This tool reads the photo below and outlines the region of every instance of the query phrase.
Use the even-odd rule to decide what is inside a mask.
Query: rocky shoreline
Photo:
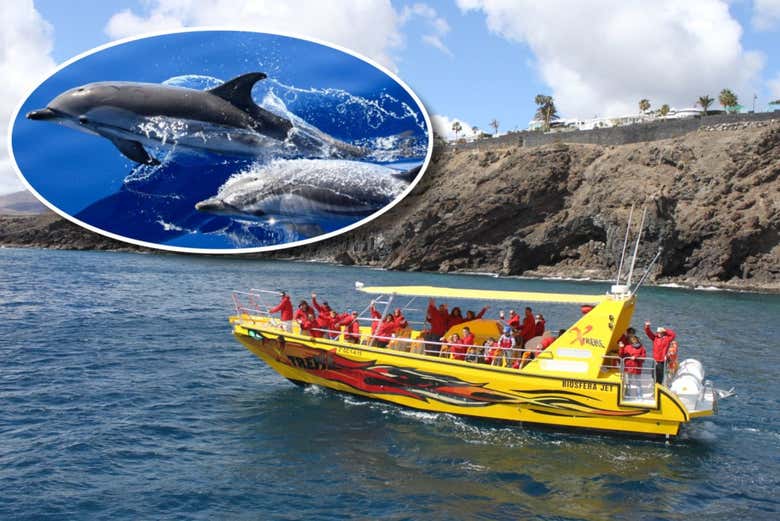
[[[359,229],[327,241],[259,257],[310,260],[411,271],[476,272],[539,278],[610,279],[615,273],[630,205],[647,206],[646,236],[638,265],[643,269],[659,248],[664,248],[660,260],[650,277],[650,283],[738,290],[780,291],[780,121],[770,121],[755,125],[717,126],[668,140],[612,146],[561,144],[527,147],[488,145],[477,149],[439,148],[426,174],[412,193],[389,212]],[[52,214],[37,216],[0,216],[0,246],[137,251],[142,249],[112,240],[80,228]]]

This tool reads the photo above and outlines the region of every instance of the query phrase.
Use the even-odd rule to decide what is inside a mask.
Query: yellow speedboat
[[[501,365],[483,363],[490,355],[482,346],[489,337],[497,338],[504,326],[500,320],[479,318],[454,327],[468,326],[475,337],[470,361],[425,354],[440,351],[425,349],[436,343],[424,343],[420,329],[407,329],[380,341],[389,343],[387,347],[375,347],[370,327],[360,327],[361,339],[345,337],[344,332],[301,331],[299,324],[283,323],[269,315],[263,301],[268,291],[234,292],[237,314],[229,318],[238,341],[284,377],[300,385],[310,384],[423,410],[492,419],[654,435],[677,435],[683,423],[715,413],[718,398],[732,394],[714,389],[703,377],[703,367],[695,360],[682,361],[676,374],[667,374],[668,387],[655,381],[654,359],[645,359],[640,375],[628,371],[618,353],[617,343],[630,324],[637,298],[626,286],[616,285],[606,295],[560,294],[478,290],[420,286],[368,287],[356,282],[357,290],[370,294],[388,310],[401,298],[474,299],[482,302],[563,303],[595,306],[543,350],[530,345],[512,350]]]

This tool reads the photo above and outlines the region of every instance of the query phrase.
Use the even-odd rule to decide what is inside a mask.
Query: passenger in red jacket
[[[653,343],[653,357],[656,363],[656,382],[663,384],[665,369],[665,364],[668,357],[668,351],[670,343],[675,339],[676,334],[673,330],[662,327],[658,327],[654,334],[650,328],[651,322],[645,321],[645,331],[648,337]]]
[[[344,337],[345,341],[355,343],[359,343],[361,338],[360,329],[360,324],[358,318],[358,311],[352,311],[348,316],[348,317],[341,321],[341,325],[345,326]]]
[[[293,309],[290,297],[286,292],[282,291],[280,301],[278,305],[268,310],[269,313],[280,313],[281,327],[286,331],[290,331],[291,322],[293,319]]]
[[[525,307],[525,313],[521,329],[520,334],[524,343],[534,337],[536,328],[535,323],[535,318],[532,311],[530,307]]]
[[[466,313],[465,321],[469,321],[479,319],[481,319],[489,308],[489,306],[484,306],[479,313],[475,314],[473,310],[468,310]]]
[[[465,361],[466,353],[467,355],[468,348],[464,341],[457,333],[453,333],[450,337],[448,343],[450,355],[450,359]]]
[[[452,311],[449,315],[447,321],[447,330],[464,322],[465,320],[459,307],[454,307]]]
[[[312,301],[312,306],[316,309],[319,314],[325,313],[327,314],[332,310],[326,301],[321,305],[317,302],[315,293],[311,293]]]
[[[535,321],[535,327],[534,336],[541,336],[544,334],[546,322],[542,314],[537,314]]]
[[[395,320],[397,321],[399,325],[399,329],[403,329],[407,327],[408,327],[408,323],[404,316],[403,317],[402,311],[400,308],[396,308],[393,315]]]
[[[428,333],[425,334],[424,339],[427,342],[438,342],[441,337],[447,332],[447,323],[449,316],[446,304],[440,304],[437,309],[434,299],[430,299],[428,304],[426,320],[431,324]],[[438,356],[439,348],[439,344],[427,344],[425,348],[427,354],[434,356]]]
[[[629,343],[618,342],[619,351],[618,353],[622,360],[625,372],[627,376],[627,389],[625,393],[627,397],[633,397],[638,396],[641,390],[641,383],[640,376],[646,355],[646,351],[635,334],[628,337]]]
[[[382,322],[380,322],[376,329],[374,342],[373,344],[378,347],[387,347],[387,346],[391,339],[392,335],[394,335],[399,328],[400,320],[396,319],[392,314],[387,314]]]
[[[312,308],[309,305],[305,300],[301,300],[295,312],[294,316],[294,320],[300,323],[306,319],[309,312],[313,312]]]
[[[371,334],[374,335],[378,326],[381,322],[382,316],[380,312],[376,310],[375,306],[373,301],[372,301],[369,308],[369,311],[372,318],[371,327]]]
[[[319,329],[318,321],[315,319],[314,315],[311,311],[305,319],[300,322],[302,334],[307,334],[315,338],[321,338],[323,334]]]
[[[623,359],[623,363],[625,368],[625,372],[631,374],[641,374],[641,370],[646,356],[646,351],[636,336],[633,335],[629,337],[629,343],[625,344],[620,341],[618,345],[619,349],[619,356]]]
[[[464,327],[462,331],[463,332],[462,343],[466,346],[471,346],[475,344],[475,335],[471,331],[469,327]]]
[[[324,336],[326,331],[334,330],[334,316],[330,313],[320,313],[316,320],[316,327],[324,331],[320,331],[320,336]]]

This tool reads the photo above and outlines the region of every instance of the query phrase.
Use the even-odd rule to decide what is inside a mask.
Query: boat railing
[[[241,319],[246,316],[253,317],[264,317],[268,318],[272,315],[267,311],[275,304],[270,304],[268,299],[272,293],[277,297],[279,292],[273,292],[265,290],[252,290],[248,291],[233,291],[231,295],[237,315]]]
[[[656,361],[651,357],[638,357],[631,360],[638,363],[626,366],[627,358],[614,355],[606,355],[602,367],[602,371],[617,371],[621,378],[623,393],[622,400],[627,401],[641,402],[648,401],[654,401],[655,397],[656,370]]]
[[[363,347],[387,348],[391,350],[402,351],[438,358],[447,358],[504,367],[522,368],[535,358],[545,351],[537,348],[501,348],[495,345],[489,346],[480,345],[456,344],[450,342],[432,341],[421,338],[412,338],[401,336],[391,336],[361,335],[359,339],[342,330],[313,328],[300,331],[304,334],[315,332],[330,340],[338,340]],[[454,344],[466,351],[460,353],[454,353],[450,350],[442,349],[446,347],[451,348]]]

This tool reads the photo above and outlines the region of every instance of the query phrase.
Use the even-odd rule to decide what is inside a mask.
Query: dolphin
[[[145,148],[169,145],[244,157],[256,157],[272,147],[282,144],[281,151],[288,154],[303,155],[319,153],[327,146],[334,157],[358,157],[366,153],[363,149],[340,141],[320,131],[313,134],[296,132],[291,121],[258,106],[250,93],[255,83],[267,77],[263,72],[253,72],[239,76],[211,89],[205,91],[159,84],[132,82],[95,82],[71,89],[57,96],[44,108],[29,112],[26,116],[30,120],[49,121],[108,139],[126,157],[138,163],[150,165],[160,164]]]
[[[195,207],[197,211],[248,218],[271,218],[276,222],[293,222],[297,224],[366,216],[378,211],[400,195],[420,172],[421,165],[404,172],[375,164],[354,161],[297,159],[293,160],[277,160],[232,177],[221,187],[216,195],[197,203]]]

